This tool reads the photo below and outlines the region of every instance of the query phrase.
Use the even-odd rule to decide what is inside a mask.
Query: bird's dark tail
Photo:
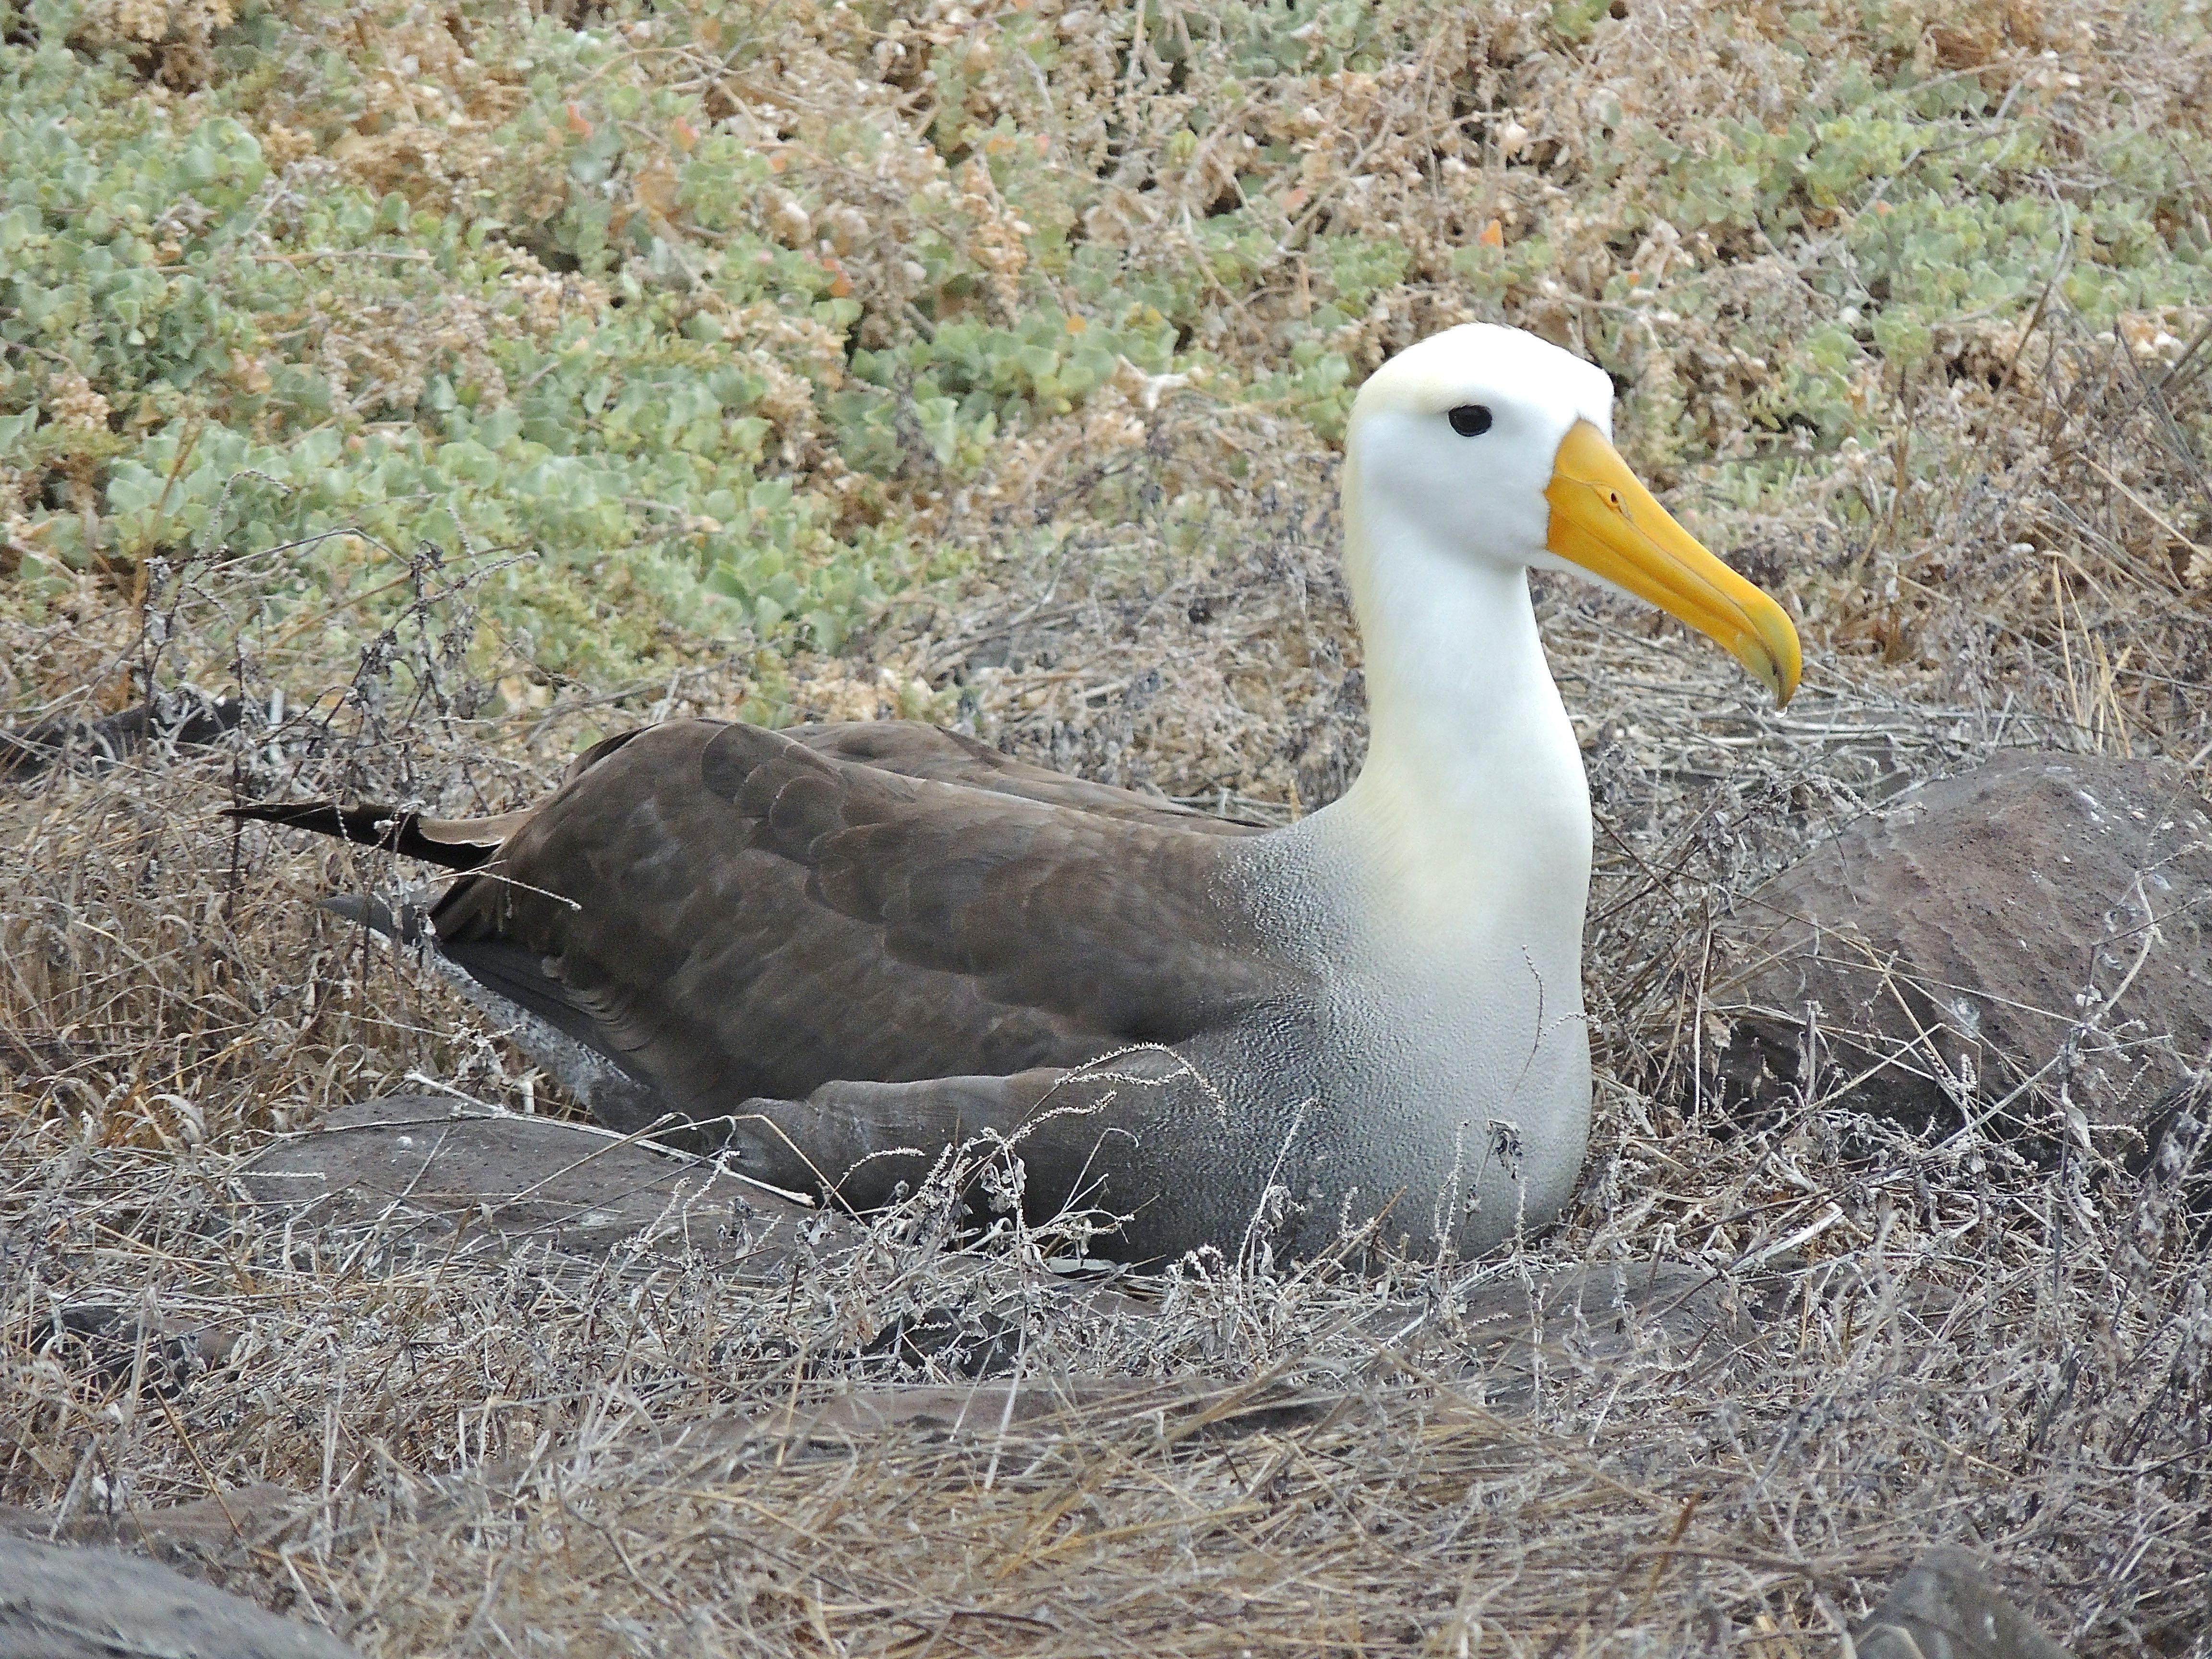
[[[325,802],[261,803],[225,809],[226,817],[261,821],[307,830],[360,845],[387,850],[458,871],[475,870],[488,862],[501,843],[527,815],[525,811],[477,820],[434,819],[413,811],[373,805],[346,807]]]

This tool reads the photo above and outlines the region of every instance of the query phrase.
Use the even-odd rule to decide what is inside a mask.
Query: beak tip
[[[1651,604],[1723,646],[1773,694],[1778,708],[1787,705],[1798,688],[1802,667],[1802,645],[1794,624],[1779,604],[1717,558],[1676,521],[1634,477],[1602,432],[1587,420],[1577,422],[1561,440],[1545,495],[1550,508],[1546,544],[1551,553]]]
[[[1760,659],[1754,670],[1773,694],[1778,709],[1788,705],[1800,684],[1802,667],[1802,644],[1795,627],[1785,612],[1770,599],[1754,611],[1752,619],[1758,642],[1755,651]]]

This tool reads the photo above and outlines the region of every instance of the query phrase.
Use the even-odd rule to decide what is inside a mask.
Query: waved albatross
[[[1717,641],[1785,701],[1800,674],[1799,641],[1783,610],[1701,547],[1639,484],[1610,444],[1612,386],[1604,372],[1523,331],[1468,325],[1429,337],[1389,361],[1359,392],[1342,473],[1349,589],[1364,642],[1371,738],[1363,771],[1340,799],[1288,827],[1264,833],[1013,761],[974,741],[911,721],[767,729],[699,720],[664,723],[606,739],[578,758],[551,796],[526,811],[474,823],[324,804],[250,806],[244,814],[382,845],[463,871],[428,914],[436,948],[494,1000],[520,1007],[610,1079],[593,1107],[625,1129],[660,1115],[717,1121],[741,1168],[783,1188],[825,1188],[860,1209],[888,1200],[948,1146],[993,1133],[1018,1143],[1033,1214],[1073,1201],[1125,1218],[1110,1253],[1157,1261],[1204,1245],[1237,1250],[1262,1215],[1278,1248],[1308,1255],[1378,1215],[1387,1240],[1413,1249],[1480,1250],[1560,1211],[1584,1159],[1592,1090],[1579,961],[1593,836],[1579,749],[1546,663],[1528,589],[1531,568],[1590,576],[1644,599]]]

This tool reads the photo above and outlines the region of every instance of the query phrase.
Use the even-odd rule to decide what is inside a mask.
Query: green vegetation
[[[954,510],[1005,506],[1076,448],[1168,386],[1338,438],[1357,379],[1392,347],[1466,316],[1517,321],[1586,349],[1625,383],[1624,439],[1641,465],[1744,510],[1790,500],[1817,456],[1829,514],[1864,522],[1881,509],[1849,463],[1885,441],[1931,386],[1984,400],[2016,378],[2025,323],[2057,307],[2170,356],[2212,297],[2212,131],[2185,68],[2205,49],[2202,9],[2177,1],[2117,11],[1880,0],[1711,9],[1671,23],[1665,53],[1601,4],[1559,3],[1543,20],[1431,0],[1079,4],[715,3],[546,15],[469,0],[437,12],[392,0],[9,0],[0,69],[8,161],[0,187],[0,501],[9,538],[0,603],[35,609],[91,571],[128,591],[145,561],[298,543],[271,608],[385,589],[413,546],[536,554],[488,585],[485,615],[544,672],[592,678],[629,673],[711,635],[832,651],[890,594],[958,574],[988,539],[946,535]],[[1958,452],[1923,441],[1905,472],[1955,469]]]

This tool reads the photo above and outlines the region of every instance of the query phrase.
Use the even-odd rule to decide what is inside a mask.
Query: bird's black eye
[[[1493,417],[1491,410],[1486,405],[1470,404],[1457,406],[1448,411],[1448,419],[1454,431],[1462,437],[1477,437],[1491,429]]]

